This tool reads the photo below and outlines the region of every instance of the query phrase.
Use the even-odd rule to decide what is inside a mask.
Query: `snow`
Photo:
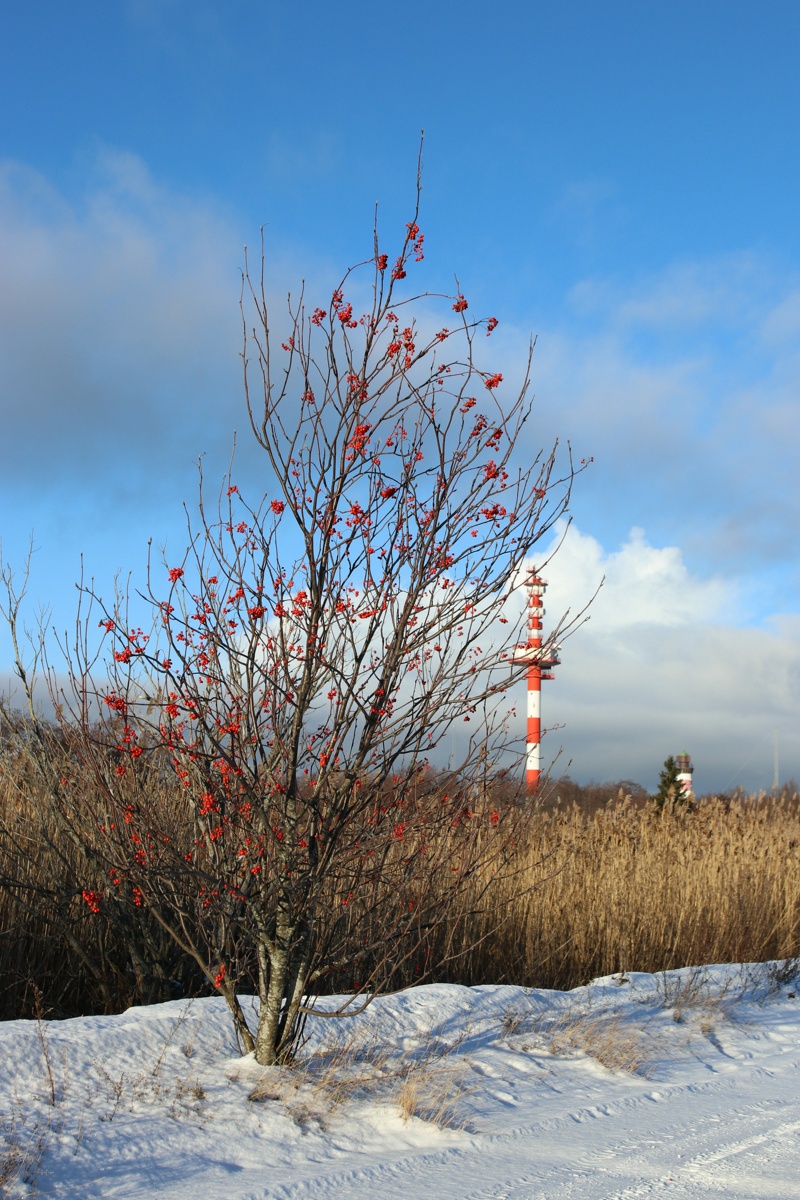
[[[768,963],[613,976],[567,993],[510,987],[423,986],[376,1000],[363,1015],[344,1022],[314,1018],[298,1063],[291,1069],[262,1068],[237,1051],[224,1001],[214,998],[132,1009],[118,1016],[0,1023],[0,1173],[7,1197],[143,1198],[162,1196],[183,1200],[526,1200],[574,1197],[589,1200],[666,1196],[797,1200],[800,1195],[800,1002],[791,969]]]

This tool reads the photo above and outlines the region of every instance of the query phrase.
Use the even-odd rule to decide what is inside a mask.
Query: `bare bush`
[[[46,732],[32,704],[25,730],[59,833],[91,867],[92,882],[79,889],[89,912],[135,923],[138,932],[156,925],[228,1002],[241,1042],[263,1065],[289,1057],[318,994],[345,976],[352,993],[338,1014],[357,1011],[377,992],[412,974],[419,980],[463,951],[463,926],[519,839],[520,810],[495,804],[491,789],[505,750],[514,739],[505,692],[528,667],[513,660],[522,620],[508,598],[537,542],[567,508],[573,475],[572,462],[557,476],[555,450],[517,467],[514,448],[529,412],[527,370],[520,391],[503,403],[503,378],[476,350],[498,322],[470,320],[462,294],[444,298],[454,328],[428,332],[402,282],[424,246],[415,211],[396,259],[381,253],[377,238],[365,264],[372,294],[366,313],[355,313],[356,275],[349,271],[324,306],[307,310],[303,296],[289,303],[289,332],[277,348],[271,335],[264,279],[243,278],[245,388],[252,432],[265,457],[274,488],[251,502],[229,477],[212,512],[201,485],[200,509],[181,560],[151,564],[144,596],[154,619],[146,630],[134,624],[125,595],[108,604],[85,582],[66,689],[49,676],[60,727]],[[431,757],[456,721],[470,726],[462,760],[446,775],[431,769]],[[260,1002],[257,1032],[251,1032],[238,997],[245,981],[254,981]],[[52,772],[55,743],[62,747],[62,774]]]

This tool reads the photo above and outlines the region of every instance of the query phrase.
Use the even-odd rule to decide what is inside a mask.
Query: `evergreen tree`
[[[679,770],[674,757],[670,756],[665,760],[663,769],[660,774],[658,789],[652,800],[660,811],[667,804],[682,803],[686,799],[682,784],[679,778]]]

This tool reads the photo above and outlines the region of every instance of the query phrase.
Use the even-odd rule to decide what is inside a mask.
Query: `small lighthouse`
[[[692,776],[694,770],[689,753],[684,752],[676,756],[676,763],[678,770],[678,782],[682,790],[682,794],[681,799],[689,799],[693,794],[693,785]]]
[[[538,787],[541,771],[541,681],[555,678],[551,669],[560,664],[556,648],[542,653],[542,620],[544,616],[543,594],[548,584],[532,568],[526,584],[528,597],[527,642],[517,646],[513,661],[528,663],[527,678],[528,683],[527,724],[526,783],[528,793],[534,793]]]

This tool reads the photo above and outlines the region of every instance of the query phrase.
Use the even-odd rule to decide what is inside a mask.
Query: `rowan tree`
[[[556,449],[531,456],[519,439],[529,411],[530,352],[513,395],[489,353],[496,319],[473,320],[466,296],[412,295],[406,279],[424,254],[417,207],[394,257],[381,250],[376,231],[371,254],[324,299],[289,298],[287,334],[275,344],[266,292],[263,245],[259,275],[243,274],[244,384],[251,431],[268,467],[269,490],[251,500],[231,473],[211,508],[201,479],[200,502],[183,557],[150,563],[145,595],[154,619],[146,629],[130,622],[124,596],[109,605],[88,585],[71,663],[71,687],[58,698],[75,770],[54,788],[62,822],[77,840],[90,822],[94,857],[105,882],[83,897],[94,912],[111,902],[145,907],[228,1001],[242,1043],[263,1065],[287,1059],[317,996],[344,979],[351,991],[336,1011],[350,1014],[401,977],[423,977],[452,951],[450,935],[512,845],[520,810],[495,804],[490,784],[518,733],[506,692],[528,667],[512,659],[523,619],[511,596],[538,541],[567,509],[574,469],[556,469]],[[259,1000],[257,1028],[252,1032],[238,994],[246,981],[255,980]],[[434,765],[457,726],[463,751],[447,773]],[[430,326],[430,311],[443,306],[446,325]],[[172,802],[165,805],[163,782],[172,778]]]

